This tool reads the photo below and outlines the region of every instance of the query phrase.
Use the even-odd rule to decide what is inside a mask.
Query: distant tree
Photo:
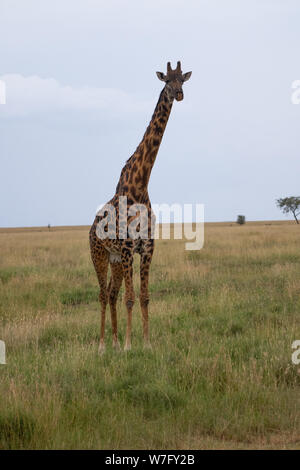
[[[297,217],[300,213],[300,197],[296,197],[292,196],[291,197],[287,197],[278,199],[276,201],[277,207],[282,210],[283,213],[292,213],[295,219],[297,224],[299,224]]]
[[[50,232],[51,227],[50,223],[49,225],[48,223],[48,229]]]
[[[244,215],[238,215],[236,223],[240,225],[242,225],[246,223],[246,219]]]

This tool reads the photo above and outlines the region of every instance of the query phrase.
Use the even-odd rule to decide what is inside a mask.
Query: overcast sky
[[[162,86],[155,74],[156,70],[166,72],[166,62],[181,60],[183,72],[192,71],[192,77],[184,86],[185,99],[181,102],[175,102],[149,184],[150,197],[153,203],[204,203],[206,221],[235,220],[238,214],[244,214],[248,220],[285,219],[275,205],[275,198],[300,194],[299,182],[300,170],[299,145],[300,105],[291,104],[292,82],[300,78],[300,2],[295,0],[162,0],[0,0],[0,79],[6,82],[6,105],[0,105],[0,148],[1,170],[0,201],[0,227],[13,226],[91,224],[97,207],[112,197],[123,165],[137,147],[150,120]]]

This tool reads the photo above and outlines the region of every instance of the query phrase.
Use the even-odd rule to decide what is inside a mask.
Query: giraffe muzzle
[[[176,91],[175,99],[178,101],[182,101],[184,97],[183,92],[181,91],[177,92]]]

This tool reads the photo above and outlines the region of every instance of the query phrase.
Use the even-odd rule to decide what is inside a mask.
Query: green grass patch
[[[63,292],[60,295],[60,300],[63,305],[71,305],[86,304],[97,301],[98,299],[99,293],[99,289],[93,288],[86,289],[82,289],[76,288],[78,289],[75,289]]]

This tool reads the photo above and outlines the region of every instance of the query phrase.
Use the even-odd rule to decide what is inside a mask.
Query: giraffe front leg
[[[99,300],[101,304],[101,320],[100,337],[100,341],[98,350],[99,354],[103,354],[105,350],[105,344],[104,340],[105,332],[105,318],[106,314],[107,296],[107,291],[102,288],[100,293],[99,296]]]
[[[117,331],[117,312],[116,308],[118,295],[122,282],[123,278],[123,270],[122,263],[116,262],[111,262],[111,280],[109,288],[109,300],[111,313],[111,317],[113,338],[113,347],[117,350],[121,349],[120,348]]]
[[[145,251],[141,254],[140,271],[140,303],[142,314],[143,327],[144,347],[150,349],[151,347],[149,336],[149,326],[148,313],[149,295],[148,288],[149,278],[149,274],[150,266],[154,249],[154,242],[150,240],[152,243],[144,248]]]
[[[124,350],[127,351],[131,349],[131,340],[132,318],[132,313],[135,297],[133,286],[133,266],[132,268],[133,260],[133,251],[132,244],[127,242],[128,245],[122,249],[122,261],[123,271],[125,283],[125,303],[127,310],[127,323],[125,343]]]
[[[107,282],[108,260],[108,253],[102,247],[96,251],[92,250],[92,257],[95,268],[97,274],[100,290],[99,299],[101,306],[101,321],[100,334],[99,353],[102,354],[105,350],[104,335],[105,337],[105,325],[106,307],[108,298],[107,293]]]

